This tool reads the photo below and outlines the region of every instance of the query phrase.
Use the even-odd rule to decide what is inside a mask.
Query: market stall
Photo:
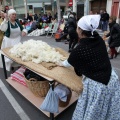
[[[77,100],[79,95],[82,91],[83,88],[82,83],[82,78],[76,75],[72,67],[68,68],[60,67],[61,66],[54,67],[54,68],[50,70],[45,67],[41,64],[37,64],[30,61],[29,62],[25,62],[21,60],[21,59],[14,56],[9,52],[10,48],[4,48],[6,49],[2,49],[2,55],[1,53],[3,64],[4,69],[5,77],[8,83],[12,86],[23,96],[35,106],[39,109],[44,99],[45,98],[35,97],[34,95],[28,88],[10,79],[12,78],[8,77],[7,78],[7,74],[6,69],[4,56],[5,56],[17,63],[21,65],[27,67],[25,68],[29,69],[34,72],[48,80],[50,83],[54,83],[56,81],[66,86],[72,90],[72,96],[69,105],[63,108],[64,107],[60,107],[59,109],[59,113],[55,114],[49,114],[48,112],[42,111],[45,114],[52,120],[59,114],[67,108]],[[65,50],[59,49],[63,55],[63,53],[67,55],[69,54],[64,51]]]

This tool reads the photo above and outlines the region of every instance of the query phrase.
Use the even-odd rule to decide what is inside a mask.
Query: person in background
[[[40,29],[42,29],[43,22],[41,16],[38,20],[37,24],[37,28]]]
[[[93,13],[93,11],[91,11],[90,10],[89,15],[92,15]]]
[[[36,13],[34,16],[34,20],[37,21],[38,21],[38,15]]]
[[[99,24],[100,16],[101,15],[88,15],[83,17],[78,21],[77,30],[79,38],[79,45],[72,51],[67,60],[58,63],[59,66],[68,67],[73,66],[75,73],[79,76],[83,75],[83,81],[82,79],[83,86],[83,90],[78,99],[78,101],[74,112],[72,118],[72,120],[119,120],[120,118],[120,80],[115,69],[111,67],[111,65],[106,48],[105,43],[103,40],[95,30],[96,30]]]
[[[51,22],[54,26],[55,23],[57,23],[57,21],[54,17],[53,19],[52,17]]]
[[[42,21],[43,23],[47,23],[47,17],[45,13],[42,17]]]
[[[99,25],[99,29],[102,30],[103,30],[103,14],[104,14],[103,10],[100,10],[100,15],[101,17]]]
[[[32,20],[33,22],[33,18],[32,17],[28,12],[27,16],[27,20],[31,22]]]
[[[110,48],[110,59],[113,59],[114,56],[116,58],[118,54],[115,48],[115,47],[119,47],[120,45],[120,26],[117,22],[116,24],[116,17],[112,17],[112,15],[109,19],[109,26],[110,32],[105,36],[108,37],[109,37],[108,43]]]
[[[66,39],[66,38],[68,34],[68,24],[66,22],[64,29],[63,29],[61,37],[58,39],[55,40],[59,41],[64,38]]]
[[[51,23],[52,17],[51,13],[49,12],[47,16],[47,22],[50,23]]]
[[[107,31],[108,24],[109,18],[109,14],[105,11],[104,10],[103,17],[103,31]]]
[[[28,20],[25,25],[25,29],[29,32],[28,33],[32,32],[32,28],[31,28],[33,21],[30,21]]]
[[[2,42],[1,49],[14,46],[14,45],[18,44],[21,40],[21,36],[25,36],[27,34],[27,30],[25,29],[23,29],[23,28],[19,21],[17,20],[16,15],[16,11],[14,9],[10,9],[8,12],[8,16],[7,14],[4,14],[5,18],[3,22],[2,21],[0,30],[5,32],[5,34],[4,38]],[[11,65],[13,62],[13,61],[7,58],[5,58],[6,65],[6,69],[9,71],[10,71]]]
[[[20,24],[23,25],[23,24],[22,20],[19,20]]]
[[[0,13],[0,28],[1,30],[1,24],[4,20],[4,13],[5,15],[4,11],[1,10]],[[4,32],[0,30],[0,49],[1,47],[1,45],[3,40]]]
[[[57,11],[54,15],[54,19],[57,19],[58,15]]]
[[[76,19],[73,14],[70,14],[68,20],[67,24],[68,26],[68,32],[70,40],[69,38],[70,42],[69,40],[69,52],[71,52],[74,48],[75,46],[78,42],[78,36],[76,30],[77,26]]]

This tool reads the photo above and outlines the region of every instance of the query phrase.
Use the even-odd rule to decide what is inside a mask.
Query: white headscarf
[[[75,15],[71,14],[69,15],[69,19],[70,17],[74,18],[74,16]]]
[[[87,16],[83,16],[78,22],[78,28],[79,26],[82,30],[91,31],[91,32],[93,36],[93,32],[98,28],[100,19],[100,15],[85,15]]]
[[[10,9],[8,12],[8,16],[9,16],[14,13],[15,13],[17,12],[13,9]]]

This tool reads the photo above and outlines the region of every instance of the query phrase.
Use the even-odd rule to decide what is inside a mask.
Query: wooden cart
[[[78,93],[82,92],[82,88],[83,88],[81,80],[82,78],[77,76],[74,72],[74,71],[71,67],[70,69],[62,67],[57,67],[52,70],[48,70],[42,66],[42,65],[30,62],[23,62],[20,58],[16,58],[9,53],[9,49],[11,48],[6,48],[2,50],[1,58],[2,56],[3,67],[5,78],[8,83],[9,84],[14,88],[24,97],[36,107],[52,120],[54,120],[55,117],[62,112],[71,105],[77,100],[79,95],[76,93],[80,92]],[[56,81],[65,85],[71,89],[72,89],[72,96],[69,105],[63,108],[64,107],[59,107],[59,112],[57,115],[55,112],[55,114],[40,110],[40,106],[42,103],[44,99],[43,97],[36,97],[27,87],[22,85],[19,83],[15,81],[11,80],[11,78],[7,76],[7,74],[5,62],[5,57],[6,57],[21,65],[26,67],[28,69],[34,72],[48,80],[51,83],[55,83],[55,81]],[[54,84],[52,84],[53,90],[54,88]],[[59,79],[58,77],[59,75]],[[72,79],[71,77],[72,75]],[[61,71],[63,72],[60,72]],[[75,91],[77,92],[74,92]]]

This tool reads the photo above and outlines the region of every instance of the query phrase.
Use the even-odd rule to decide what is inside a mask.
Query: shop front
[[[107,0],[94,0],[90,1],[90,10],[94,12],[92,13],[95,14],[100,12],[100,10],[106,10]]]

